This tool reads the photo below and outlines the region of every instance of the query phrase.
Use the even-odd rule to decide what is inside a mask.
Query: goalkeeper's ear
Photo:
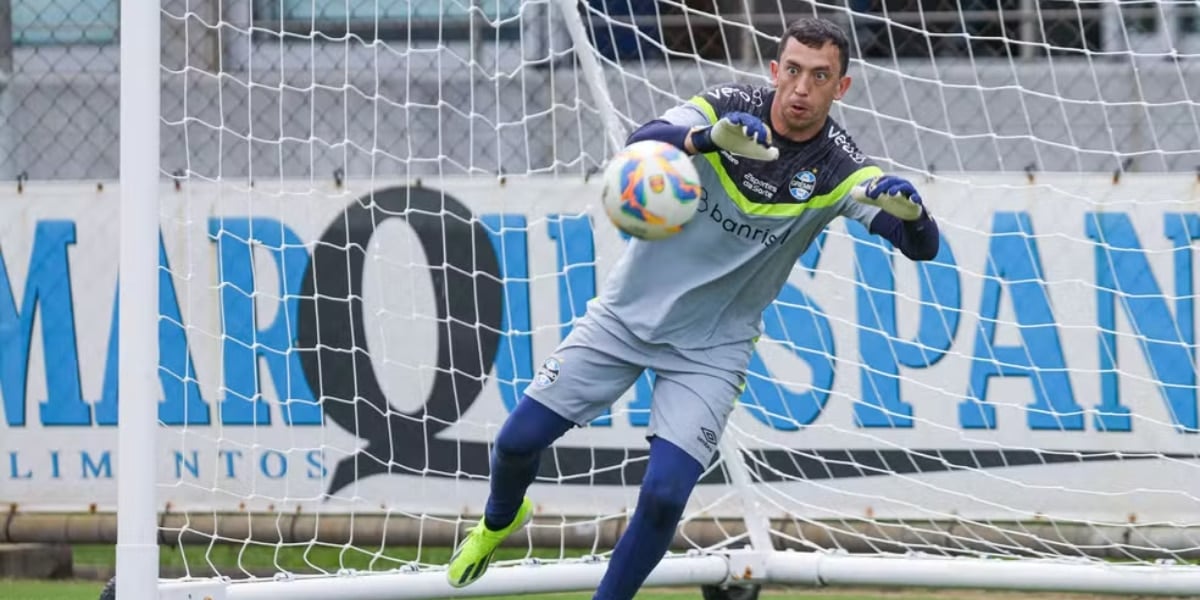
[[[852,78],[847,75],[843,75],[838,82],[838,88],[834,94],[834,100],[841,100],[844,95],[846,94],[852,83]]]

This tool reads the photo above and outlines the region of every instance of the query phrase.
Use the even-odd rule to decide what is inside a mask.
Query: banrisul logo
[[[806,201],[811,197],[816,184],[816,176],[814,172],[807,170],[803,170],[794,175],[789,184],[789,190],[793,198],[799,201]]]

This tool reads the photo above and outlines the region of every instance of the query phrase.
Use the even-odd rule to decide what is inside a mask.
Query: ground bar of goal
[[[468,588],[457,589],[450,586],[443,570],[410,573],[354,574],[275,581],[232,583],[224,587],[224,600],[264,600],[282,598],[290,600],[392,600],[561,592],[596,589],[608,562],[580,562],[494,567]],[[647,580],[647,586],[673,586],[719,584],[725,581],[729,573],[729,561],[721,555],[674,557],[664,559]],[[162,594],[159,598],[170,598],[169,594]]]
[[[1194,596],[1200,594],[1200,567],[1176,564],[1151,564],[1129,565],[1099,562],[1066,562],[1061,560],[958,558],[928,557],[917,555],[882,557],[857,556],[844,553],[770,552],[766,560],[767,580],[773,583],[827,586],[904,586],[942,588],[971,588],[1003,590],[1081,592],[1101,594],[1124,594],[1178,596]]]

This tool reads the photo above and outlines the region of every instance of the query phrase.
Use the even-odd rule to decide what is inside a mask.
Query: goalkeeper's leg
[[[631,600],[653,570],[663,558],[673,538],[689,498],[705,467],[712,462],[730,413],[741,390],[741,369],[750,356],[750,347],[746,345],[721,348],[704,353],[704,361],[666,355],[658,357],[649,431],[651,438],[649,462],[643,481],[634,515],[614,550],[607,570],[593,600]]]
[[[539,467],[541,453],[575,424],[560,416],[529,396],[523,396],[517,407],[504,423],[495,441],[491,459],[490,494],[486,504],[484,522],[488,529],[495,531],[508,526],[513,522],[521,507],[527,488],[533,483]]]
[[[523,527],[532,518],[532,504],[524,494],[536,477],[542,452],[575,424],[565,419],[530,397],[524,396],[502,427],[495,441],[491,458],[490,493],[483,517],[456,550],[450,562],[447,575],[452,586],[462,587],[478,579],[487,570],[497,546],[506,538]]]
[[[631,600],[654,567],[662,560],[671,542],[690,495],[703,470],[701,463],[674,444],[660,437],[651,438],[649,464],[642,484],[633,518],[614,549],[610,563],[593,600]]]
[[[635,347],[596,326],[588,318],[578,320],[571,332],[551,357],[544,362],[522,399],[502,427],[495,442],[492,456],[490,481],[491,491],[482,520],[459,546],[451,560],[447,575],[452,586],[462,587],[480,578],[489,566],[496,548],[505,538],[522,528],[532,516],[532,504],[524,495],[536,477],[542,452],[574,425],[590,423],[631,386],[643,370],[639,362],[647,357]]]

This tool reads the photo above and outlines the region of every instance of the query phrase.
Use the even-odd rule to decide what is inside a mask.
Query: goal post
[[[0,461],[0,501],[14,504],[1,540],[14,541],[64,512],[116,513],[118,598],[437,598],[595,589],[633,509],[644,468],[654,379],[648,372],[597,421],[570,432],[545,456],[531,495],[539,508],[531,526],[508,542],[487,575],[465,590],[451,589],[443,572],[450,550],[484,511],[491,441],[541,363],[586,309],[626,242],[603,217],[597,173],[632,128],[695,94],[732,82],[764,84],[780,33],[791,18],[820,13],[851,34],[851,90],[832,115],[873,161],[916,182],[944,234],[941,254],[916,266],[860,226],[836,220],[801,259],[770,309],[731,423],[689,504],[671,549],[648,586],[920,586],[1170,595],[1200,594],[1200,503],[1195,313],[1200,187],[1200,8],[1193,3],[998,2],[804,3],[727,0],[511,0],[120,2],[120,45],[71,18],[116,15],[109,0],[60,0],[67,12],[30,0],[0,0],[12,9],[12,51],[0,47],[0,112],[15,127],[0,133],[0,174],[26,173],[0,203]],[[752,226],[708,209],[695,217],[755,244]],[[78,131],[103,132],[118,116],[120,139],[78,140]],[[120,109],[99,105],[119,85]]]
[[[121,0],[120,31],[133,33],[120,36],[119,256],[118,303],[117,311],[119,420],[117,455],[117,497],[116,592],[119,598],[153,598],[157,595],[159,554],[157,486],[158,398],[160,394],[156,373],[159,362],[159,265],[158,258],[160,174],[160,8],[157,3]]]

